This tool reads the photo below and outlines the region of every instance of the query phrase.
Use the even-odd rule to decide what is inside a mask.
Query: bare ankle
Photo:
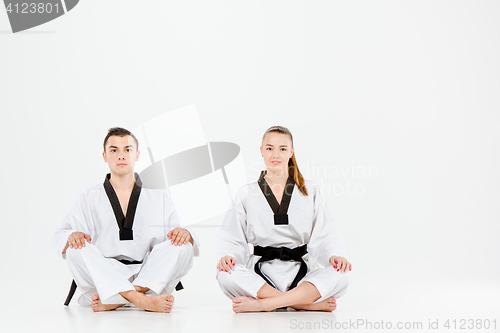
[[[150,289],[146,287],[138,286],[134,285],[134,287],[136,291],[144,294],[145,293],[149,291]]]
[[[128,301],[136,305],[136,302],[141,299],[140,298],[141,296],[145,296],[144,294],[139,292],[135,290],[131,290],[127,291],[118,293],[125,298]]]

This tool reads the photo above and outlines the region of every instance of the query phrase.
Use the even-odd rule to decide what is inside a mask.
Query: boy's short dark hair
[[[138,141],[136,137],[131,132],[126,129],[119,127],[113,127],[115,128],[110,128],[104,140],[103,147],[103,148],[105,152],[105,147],[108,140],[110,136],[116,136],[123,137],[129,135],[135,140],[137,146],[136,148],[138,151]]]

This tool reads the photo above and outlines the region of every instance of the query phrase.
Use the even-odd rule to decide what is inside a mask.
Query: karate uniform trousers
[[[299,281],[298,286],[305,281],[312,283],[322,296],[315,302],[320,302],[332,296],[337,298],[345,294],[351,279],[351,272],[339,272],[328,263],[331,256],[346,256],[343,240],[330,212],[316,184],[306,180],[306,186],[310,195],[304,197],[294,185],[288,212],[289,225],[274,225],[273,212],[257,183],[252,183],[242,187],[236,196],[232,207],[226,215],[223,227],[216,238],[216,250],[218,258],[228,255],[236,258],[236,266],[229,272],[217,271],[217,279],[223,292],[230,298],[241,296],[257,297],[257,292],[267,282],[254,271],[255,264],[261,257],[252,254],[248,244],[276,247],[286,247],[292,249],[307,243],[309,253],[302,257],[307,266],[307,274]],[[262,272],[281,292],[286,292],[299,271],[300,262],[273,259],[259,264]]]
[[[257,292],[266,282],[263,278],[254,272],[253,264],[248,267],[237,264],[230,272],[220,271],[217,272],[217,279],[221,288],[225,295],[231,298],[242,296],[257,298]],[[315,303],[320,302],[332,296],[337,299],[345,294],[352,277],[351,272],[342,273],[331,266],[330,267],[318,268],[313,271],[308,272],[306,275],[298,284],[299,285],[305,281],[312,283],[318,290],[321,296]],[[277,289],[283,292],[287,291],[287,287],[293,280],[298,270],[298,266],[296,270],[291,270],[295,273],[283,275],[283,279],[270,280],[273,284],[277,285]],[[269,265],[280,266],[279,259],[276,259]],[[286,281],[284,286],[277,283],[279,280]]]
[[[151,252],[147,254],[142,264],[126,265],[112,258],[105,258],[96,246],[88,243],[81,249],[74,249],[68,248],[66,252],[66,261],[77,285],[82,294],[78,301],[82,305],[90,305],[91,298],[94,293],[98,293],[102,304],[125,304],[129,302],[118,293],[133,290],[135,290],[134,285],[150,288],[146,295],[171,294],[177,284],[193,265],[193,248],[191,243],[178,246],[172,245],[169,239],[154,246]]]

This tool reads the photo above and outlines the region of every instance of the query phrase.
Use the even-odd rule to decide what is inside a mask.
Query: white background
[[[102,181],[107,168],[101,157],[103,139],[109,127],[120,126],[131,129],[160,114],[195,103],[207,141],[227,141],[239,144],[247,169],[248,181],[254,181],[263,167],[259,151],[262,133],[271,125],[284,125],[293,132],[297,160],[306,177],[319,183],[344,236],[356,278],[352,293],[363,291],[363,308],[382,307],[401,298],[407,285],[428,301],[457,306],[434,292],[425,294],[430,286],[460,285],[456,292],[473,298],[466,288],[482,285],[498,294],[500,277],[500,150],[500,1],[166,1],[82,0],[73,10],[58,19],[22,33],[12,34],[6,12],[0,9],[0,91],[1,179],[0,206],[2,226],[2,291],[10,298],[0,306],[11,309],[33,301],[60,306],[71,280],[65,264],[51,247],[52,233],[83,189]],[[198,229],[207,253],[195,262],[198,271],[190,279],[215,285],[209,228]],[[222,214],[212,224],[221,223]]]

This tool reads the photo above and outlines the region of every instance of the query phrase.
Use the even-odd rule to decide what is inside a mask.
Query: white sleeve
[[[63,259],[66,259],[66,255],[62,253],[66,246],[68,237],[74,232],[82,232],[88,235],[93,239],[95,235],[91,220],[91,215],[87,199],[85,198],[85,194],[82,194],[69,212],[57,228],[53,237],[52,244],[54,248]]]
[[[320,264],[326,267],[329,265],[329,260],[331,256],[341,256],[345,257],[346,253],[345,249],[345,245],[339,229],[337,226],[329,209],[326,205],[325,201],[316,185],[309,195],[313,195],[314,203],[314,216],[312,232],[309,244],[308,245],[308,251],[312,257],[316,259]]]
[[[164,192],[164,209],[165,227],[166,225],[165,232],[166,232],[164,236],[166,240],[168,232],[178,227],[181,227],[185,229],[190,233],[193,240],[193,248],[194,256],[199,256],[199,250],[200,244],[199,239],[191,227],[185,226],[181,217],[175,206],[175,205],[171,198]]]
[[[250,252],[247,239],[244,231],[246,226],[246,212],[239,195],[237,194],[230,209],[226,214],[224,220],[223,225],[216,238],[216,250],[217,262],[223,257],[228,255],[234,257],[236,260],[236,264],[246,265],[250,256]]]

